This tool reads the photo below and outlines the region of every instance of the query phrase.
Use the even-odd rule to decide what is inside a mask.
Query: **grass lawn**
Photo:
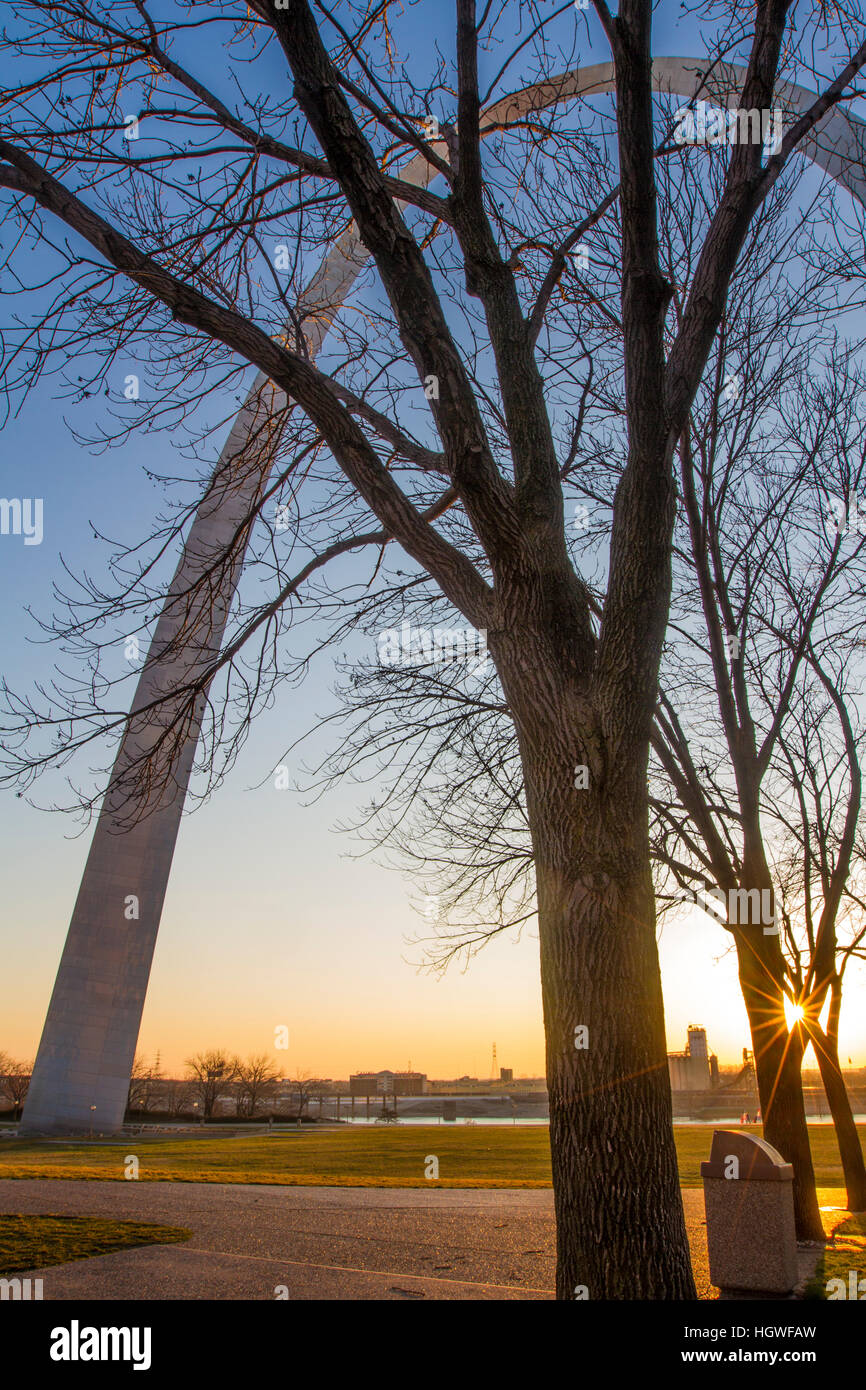
[[[0,1277],[20,1271],[49,1266],[109,1253],[123,1248],[185,1241],[191,1237],[192,1231],[188,1229],[140,1222],[56,1215],[0,1214]]]
[[[827,1299],[827,1282],[834,1278],[843,1280],[845,1298],[851,1298],[850,1271],[856,1271],[856,1282],[866,1279],[866,1216],[859,1214],[848,1218],[835,1228],[832,1244],[827,1247],[806,1292],[806,1298]],[[856,1296],[859,1301],[866,1298],[866,1291],[857,1290]]]
[[[44,1142],[10,1139],[0,1141],[0,1178],[66,1178],[123,1180],[127,1155],[139,1157],[139,1179],[337,1186],[454,1187],[459,1188],[550,1187],[551,1178],[547,1127],[474,1127],[434,1125],[317,1130],[312,1126],[267,1134],[175,1139],[137,1135],[116,1143]],[[682,1186],[700,1186],[700,1162],[709,1155],[713,1127],[682,1125],[675,1130]],[[845,1185],[832,1125],[809,1127],[818,1187],[839,1189]],[[425,1179],[425,1160],[432,1154],[439,1160],[439,1181]],[[866,1126],[860,1126],[861,1142]]]

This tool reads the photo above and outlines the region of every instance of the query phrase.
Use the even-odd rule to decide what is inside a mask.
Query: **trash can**
[[[787,1295],[798,1283],[797,1245],[793,1201],[793,1168],[769,1143],[748,1133],[718,1130],[713,1135],[710,1160],[701,1164],[705,1203],[710,1275],[713,1284],[724,1293]]]

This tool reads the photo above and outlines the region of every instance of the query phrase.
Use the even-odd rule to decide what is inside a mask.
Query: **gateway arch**
[[[117,1130],[123,1124],[131,1071],[164,899],[207,697],[205,686],[193,705],[172,693],[204,677],[220,649],[231,602],[239,581],[252,523],[248,521],[263,501],[289,401],[259,373],[235,419],[185,543],[143,666],[92,840],[47,1013],[20,1128],[22,1134]],[[328,253],[298,302],[310,357],[314,359],[368,255],[352,224]],[[834,107],[802,140],[798,149],[866,207],[866,124]],[[614,64],[603,62],[547,79],[494,103],[482,116],[482,131],[535,110],[614,90]],[[746,69],[734,64],[717,64],[709,75],[699,58],[659,58],[653,65],[653,89],[690,98],[700,95],[719,107],[735,107]],[[169,775],[144,794],[132,819],[128,807],[140,793],[134,771],[148,753],[169,763]],[[817,94],[782,82],[775,97],[792,117],[809,110]],[[437,174],[422,154],[416,154],[399,172],[402,180],[425,187]],[[208,567],[227,551],[233,557],[213,583],[207,579]],[[436,151],[448,158],[443,141]]]

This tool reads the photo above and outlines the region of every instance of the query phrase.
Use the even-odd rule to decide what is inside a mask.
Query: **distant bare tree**
[[[216,1100],[222,1090],[231,1085],[237,1075],[238,1059],[225,1051],[217,1048],[190,1057],[185,1062],[190,1092],[199,1104],[199,1114],[208,1120],[213,1114]]]
[[[0,1091],[12,1102],[14,1118],[20,1119],[29,1086],[32,1069],[32,1062],[21,1062],[13,1060],[4,1054],[0,1054]]]
[[[237,1062],[235,1085],[238,1090],[239,1111],[253,1118],[258,1105],[274,1094],[275,1088],[281,1074],[279,1069],[266,1054],[256,1054]]]
[[[175,1118],[190,1111],[195,1092],[188,1081],[169,1079],[164,1082],[160,1092],[160,1108],[164,1109],[171,1118]]]
[[[158,1063],[152,1064],[145,1058],[136,1053],[133,1063],[127,1106],[129,1112],[145,1113],[157,1107],[163,1082],[161,1069]]]
[[[308,1108],[311,1099],[318,1092],[322,1082],[308,1071],[301,1071],[291,1078],[289,1084],[296,1097],[295,1110],[295,1118],[300,1122]]]

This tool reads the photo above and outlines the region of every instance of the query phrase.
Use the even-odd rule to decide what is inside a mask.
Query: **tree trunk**
[[[839,1061],[838,1046],[838,1023],[841,1006],[841,980],[836,975],[831,984],[830,1012],[826,1033],[816,1024],[811,1024],[809,1028],[836,1134],[847,1190],[847,1208],[859,1212],[866,1210],[866,1167],[858,1130],[853,1115],[849,1097]]]
[[[520,744],[536,870],[552,1162],[557,1229],[557,1298],[562,1299],[690,1299],[696,1297],[683,1211],[675,1148],[647,828],[646,771],[631,747],[614,761],[592,735],[600,724],[561,669],[553,669],[550,648],[525,631],[517,636],[501,669]],[[587,766],[587,776],[575,775],[575,763]]]
[[[849,1097],[839,1063],[837,1051],[832,1056],[821,1048],[816,1049],[821,1076],[834,1125],[841,1158],[847,1191],[847,1206],[849,1210],[859,1212],[866,1211],[866,1167],[858,1130],[854,1119]]]
[[[630,883],[586,872],[574,874],[571,882],[545,875],[538,888],[552,1155],[558,1242],[557,1297],[574,1298],[582,1285],[589,1297],[611,1299],[679,1299],[695,1297],[674,1145],[662,997],[656,947],[654,900],[649,874]]]
[[[750,1026],[761,1107],[764,1136],[794,1168],[793,1192],[797,1235],[800,1240],[824,1240],[824,1234],[818,1204],[803,1093],[801,1072],[804,1044],[799,1025],[789,1033],[783,1007],[781,951],[777,935],[765,935],[759,922],[746,928],[733,928],[738,952],[739,977]]]

